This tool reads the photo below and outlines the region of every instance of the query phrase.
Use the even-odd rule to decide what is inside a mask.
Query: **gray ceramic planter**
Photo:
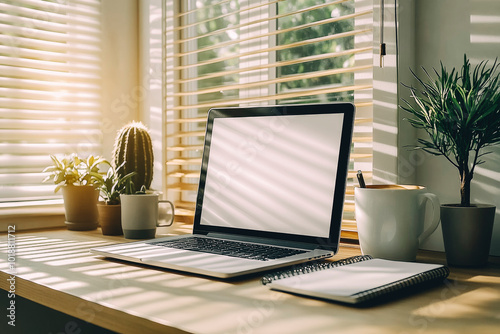
[[[495,215],[495,206],[479,204],[472,207],[461,207],[457,205],[450,204],[448,205],[441,205],[441,222],[447,261],[448,265],[453,266],[465,266],[469,267],[476,266],[483,266],[487,264],[491,242],[492,232]]]

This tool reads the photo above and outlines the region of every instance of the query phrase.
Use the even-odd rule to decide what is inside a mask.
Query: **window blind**
[[[0,192],[0,202],[9,203],[54,198],[54,184],[41,184],[45,176],[40,172],[51,163],[49,154],[60,156],[75,153],[83,157],[100,152],[101,138],[101,111],[100,107],[101,71],[100,59],[101,45],[100,0],[58,0],[50,1],[17,0],[0,2]]]
[[[355,176],[356,170],[362,170],[368,183],[372,176],[372,6],[371,1],[331,0],[274,1],[268,0],[221,1],[199,0],[177,3],[168,1],[165,10],[165,33],[164,43],[165,65],[166,173],[168,197],[176,200],[177,212],[188,217],[193,215],[202,153],[206,115],[210,107],[313,103],[340,101],[354,102],[357,109],[344,214],[342,237],[357,238],[353,202]]]

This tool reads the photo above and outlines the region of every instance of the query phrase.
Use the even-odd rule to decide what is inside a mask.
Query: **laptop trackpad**
[[[141,242],[133,242],[135,243],[120,244],[102,247],[95,250],[97,254],[114,257],[126,260],[178,270],[186,270],[199,273],[217,272],[226,273],[231,273],[249,270],[262,266],[263,261],[254,260],[200,252],[157,246]]]
[[[140,258],[143,263],[160,264],[158,263],[164,264],[168,267],[175,269],[196,268],[203,270],[222,272],[236,272],[262,266],[263,261],[214,254],[185,250],[167,248],[160,254],[156,253],[155,255],[151,254],[142,256]]]

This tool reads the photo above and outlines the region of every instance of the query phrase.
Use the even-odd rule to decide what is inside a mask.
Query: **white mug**
[[[362,253],[378,258],[403,261],[415,261],[419,246],[436,230],[440,221],[440,204],[437,196],[426,191],[425,187],[405,185],[370,185],[365,188],[355,188],[355,214],[357,225],[359,241]],[[424,230],[424,224],[426,205],[428,201],[432,204],[432,220]]]
[[[173,223],[174,217],[174,207],[173,203],[167,200],[159,200],[159,194],[139,194],[125,195],[120,195],[121,207],[121,213],[122,227],[125,238],[130,239],[150,239],[155,237],[156,231],[156,227],[169,226]],[[170,211],[164,208],[165,203],[170,206]]]

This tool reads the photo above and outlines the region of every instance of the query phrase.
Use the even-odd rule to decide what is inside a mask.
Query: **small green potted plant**
[[[449,72],[442,63],[440,72],[435,69],[433,76],[424,69],[426,79],[422,79],[412,72],[418,83],[418,88],[408,86],[415,105],[404,100],[402,108],[413,116],[409,121],[411,125],[426,132],[429,139],[419,139],[417,148],[434,155],[443,156],[458,170],[460,179],[460,194],[461,202],[457,204],[445,204],[441,206],[441,221],[447,261],[449,265],[462,266],[479,266],[487,264],[495,215],[495,206],[487,204],[471,203],[471,183],[477,165],[484,163],[483,157],[488,153],[484,148],[500,143],[500,81],[499,64],[496,60],[491,67],[487,67],[487,61],[482,61],[472,69],[468,58],[464,55],[463,67],[458,71],[454,68]]]
[[[81,159],[75,153],[69,157],[65,157],[59,160],[56,156],[50,155],[53,165],[46,167],[42,173],[49,173],[43,181],[44,183],[51,180],[56,184],[55,193],[62,189],[65,211],[65,223],[68,229],[73,230],[92,230],[97,228],[98,224],[98,218],[97,203],[99,195],[98,185],[102,180],[103,176],[99,173],[99,165],[110,163],[102,157],[91,155],[85,159]]]
[[[120,195],[126,191],[126,187],[130,180],[136,173],[132,172],[122,176],[122,175],[118,173],[123,166],[123,164],[116,169],[110,166],[106,174],[99,183],[99,188],[103,201],[98,203],[99,221],[103,235],[122,235],[123,233],[121,225],[121,214]]]

